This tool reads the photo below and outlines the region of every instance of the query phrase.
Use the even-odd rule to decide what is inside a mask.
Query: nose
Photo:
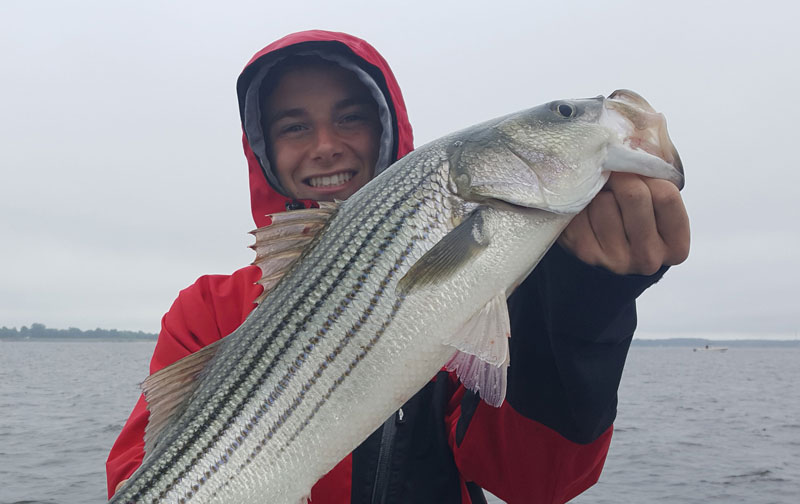
[[[325,162],[331,162],[341,156],[343,148],[343,144],[340,137],[333,127],[327,125],[316,128],[315,141],[312,152],[312,159]]]

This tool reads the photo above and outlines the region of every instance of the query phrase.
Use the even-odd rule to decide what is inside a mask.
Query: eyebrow
[[[304,109],[300,108],[294,108],[288,109],[280,110],[268,118],[267,124],[271,125],[272,124],[282,119],[286,118],[290,118],[301,117],[305,113]]]
[[[334,105],[334,109],[338,110],[346,108],[351,106],[358,105],[370,105],[374,103],[371,97],[365,96],[359,96],[347,98],[338,102]]]
[[[267,124],[271,125],[280,120],[287,118],[294,118],[301,117],[305,114],[305,110],[301,107],[294,108],[280,110],[268,118]],[[373,102],[370,96],[357,96],[343,99],[333,105],[334,110],[341,110],[351,106],[362,105],[371,105]]]

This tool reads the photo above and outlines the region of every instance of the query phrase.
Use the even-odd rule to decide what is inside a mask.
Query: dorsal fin
[[[272,223],[251,232],[255,237],[255,243],[250,246],[256,253],[256,258],[253,263],[262,270],[262,278],[257,282],[264,287],[264,291],[254,302],[261,303],[303,252],[316,235],[327,223],[338,208],[338,203],[320,202],[320,207],[273,214],[269,215]]]
[[[219,346],[223,340],[219,340],[181,359],[149,376],[141,385],[150,414],[144,437],[146,456],[152,453],[158,444],[168,425],[183,412],[189,399],[197,386],[199,376],[213,356],[217,353]]]

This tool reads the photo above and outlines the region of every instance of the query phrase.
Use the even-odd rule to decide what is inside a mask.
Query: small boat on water
[[[726,347],[719,347],[707,345],[703,346],[705,347],[696,348],[692,348],[694,352],[701,351],[709,351],[724,352],[728,350],[728,348]]]

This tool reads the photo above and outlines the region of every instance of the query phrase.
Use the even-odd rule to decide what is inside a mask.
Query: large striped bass
[[[445,365],[489,404],[500,405],[505,395],[509,326],[506,297],[528,275],[569,222],[602,188],[610,171],[627,171],[683,183],[682,165],[666,131],[665,119],[632,91],[617,91],[608,98],[557,101],[480,124],[435,141],[410,153],[345,201],[273,216],[271,225],[256,231],[257,263],[264,273],[261,303],[233,334],[149,377],[143,385],[150,412],[143,464],[110,501],[114,503],[303,503],[314,483],[349,453]]]

